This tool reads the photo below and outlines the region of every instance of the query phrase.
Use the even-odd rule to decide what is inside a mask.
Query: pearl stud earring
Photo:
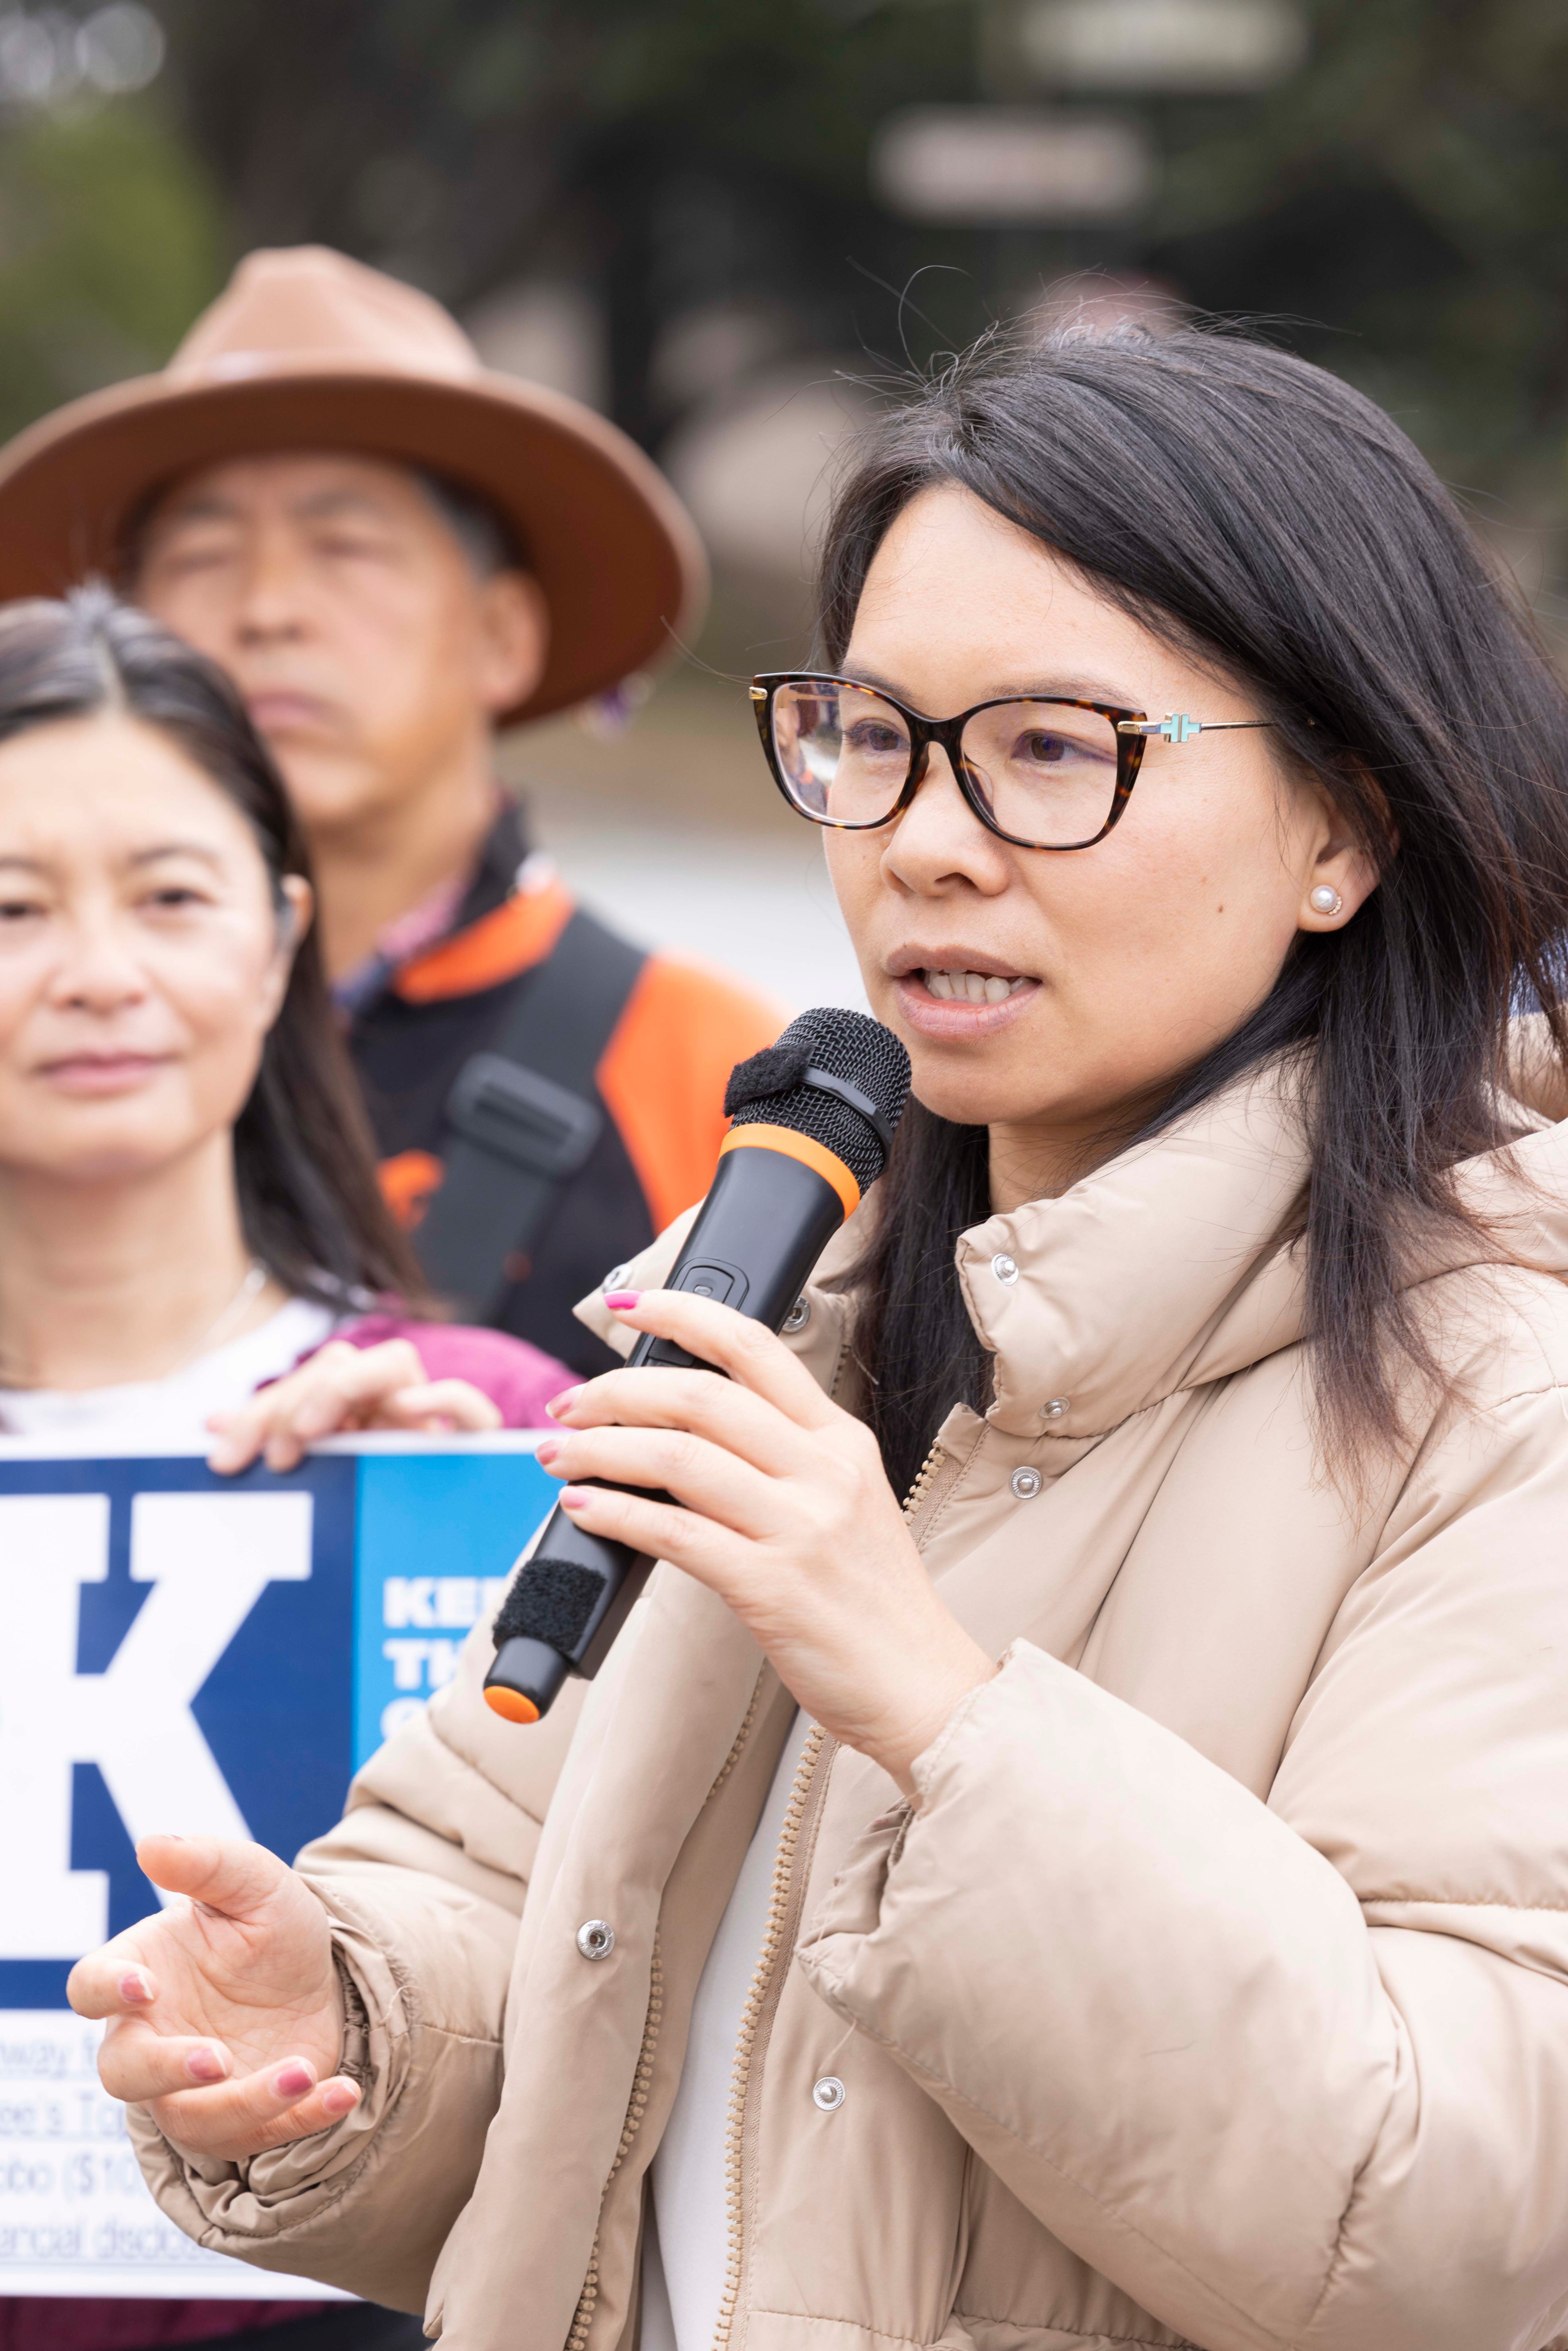
[[[1322,915],[1331,916],[1336,915],[1342,911],[1343,902],[1339,893],[1331,886],[1326,884],[1314,887],[1309,894],[1309,904],[1314,911]]]

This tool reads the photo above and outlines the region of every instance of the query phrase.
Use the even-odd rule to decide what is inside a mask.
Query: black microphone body
[[[893,1034],[862,1015],[836,1012],[802,1015],[776,1047],[737,1070],[726,1107],[738,1112],[708,1195],[664,1286],[712,1298],[778,1332],[789,1318],[821,1251],[880,1171],[908,1089],[908,1058]],[[486,1684],[486,1700],[504,1719],[535,1721],[549,1709],[569,1673],[594,1677],[647,1579],[652,1559],[582,1530],[558,1504],[531,1557],[523,1563],[495,1623],[497,1656]],[[629,1359],[632,1367],[691,1368],[700,1361],[668,1340],[643,1333]],[[796,1032],[826,1021],[837,1027],[810,1032],[810,1056],[784,1052]],[[871,1095],[862,1089],[869,1069],[875,1082]],[[859,1058],[843,1049],[840,1029]]]
[[[779,1332],[823,1248],[844,1218],[843,1201],[822,1176],[791,1157],[761,1146],[725,1155],[712,1188],[664,1287],[713,1297]],[[570,1671],[590,1679],[597,1673],[654,1564],[649,1557],[579,1527],[559,1504],[497,1620],[497,1656],[486,1687],[513,1691],[543,1715]],[[630,1358],[631,1366],[693,1367],[699,1361],[667,1340],[643,1333]],[[508,1633],[509,1623],[529,1627]]]

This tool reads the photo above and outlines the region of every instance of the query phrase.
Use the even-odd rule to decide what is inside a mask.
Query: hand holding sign
[[[141,1841],[137,1858],[154,1885],[189,1897],[131,1928],[76,1964],[67,1987],[72,2006],[81,2016],[110,2021],[99,2063],[104,2087],[118,2099],[147,2106],[162,2132],[184,2154],[237,2160],[321,2130],[352,2109],[361,2095],[353,2082],[333,2073],[342,2039],[341,2006],[325,1912],[300,1879],[265,1847],[235,1840],[154,1836]]]
[[[431,1382],[413,1343],[402,1338],[361,1349],[343,1341],[329,1341],[293,1373],[258,1390],[246,1405],[212,1416],[207,1425],[215,1432],[209,1465],[219,1473],[236,1473],[260,1454],[275,1472],[296,1468],[310,1443],[342,1430],[489,1431],[500,1426],[502,1416],[492,1399],[468,1382],[452,1377]]]

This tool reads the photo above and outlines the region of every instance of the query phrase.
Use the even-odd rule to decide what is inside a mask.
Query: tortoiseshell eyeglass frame
[[[1063,853],[1094,846],[1116,826],[1124,810],[1139,774],[1145,742],[1152,737],[1182,746],[1204,731],[1239,731],[1272,726],[1269,720],[1205,722],[1180,712],[1155,721],[1138,710],[1076,697],[1040,695],[992,697],[946,719],[933,719],[908,707],[881,688],[831,673],[789,672],[758,674],[748,689],[765,757],[777,787],[793,811],[825,829],[857,831],[881,829],[908,809],[928,768],[928,747],[935,742],[944,749],[967,804],[985,829],[1011,845]],[[988,810],[981,789],[960,749],[963,728],[980,712],[1016,702],[1092,711],[1110,721],[1117,737],[1117,767],[1111,810],[1099,831],[1077,842],[1037,842],[1006,831]],[[773,703],[779,689],[792,684],[840,685],[874,694],[906,720],[911,736],[909,772],[895,800],[883,815],[855,825],[812,813],[797,800],[781,768],[774,738]]]

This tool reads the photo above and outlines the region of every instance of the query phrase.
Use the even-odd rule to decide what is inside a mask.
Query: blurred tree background
[[[1174,300],[1266,320],[1269,333],[1348,375],[1390,404],[1514,553],[1531,590],[1552,606],[1568,492],[1568,0],[1088,0],[1126,37],[1107,62],[1073,51],[1062,0],[153,0],[153,11],[123,3],[105,9],[16,8],[0,16],[0,423],[12,430],[56,401],[161,360],[246,246],[319,237],[424,284],[472,320],[495,361],[539,371],[598,401],[691,485],[724,444],[732,507],[752,474],[768,518],[766,441],[723,440],[727,422],[807,393],[809,443],[831,439],[819,392],[966,341],[990,319],[1042,306],[1077,272],[1124,308]],[[1136,166],[1122,195],[1099,205],[1042,202],[1038,192],[899,195],[886,126],[936,106],[978,125],[1113,126]],[[1253,82],[1156,68],[1177,12],[1213,33],[1229,10],[1286,26],[1285,49]]]

